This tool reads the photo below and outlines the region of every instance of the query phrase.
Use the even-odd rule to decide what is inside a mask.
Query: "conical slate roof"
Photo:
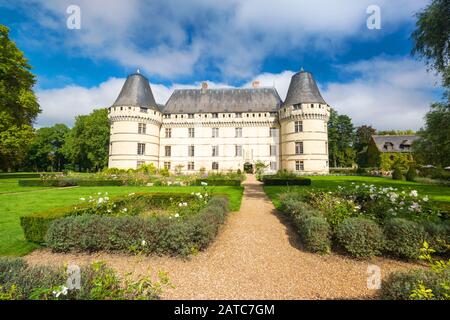
[[[292,76],[290,84],[286,98],[282,106],[288,106],[303,103],[317,103],[326,104],[320,93],[317,85],[311,73],[302,70]]]
[[[118,97],[112,106],[132,106],[148,108],[156,110],[160,110],[155,100],[150,87],[149,81],[144,76],[139,73],[135,73],[128,76]]]

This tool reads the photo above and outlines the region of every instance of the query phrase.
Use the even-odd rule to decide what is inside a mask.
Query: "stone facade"
[[[328,173],[328,146],[327,125],[330,109],[321,96],[311,74],[303,71],[293,76],[286,100],[283,102],[274,88],[264,88],[256,87],[245,89],[208,89],[205,83],[201,89],[176,90],[164,106],[156,104],[147,79],[138,73],[129,76],[117,100],[109,109],[109,117],[111,129],[109,167],[129,169],[152,163],[159,168],[168,167],[171,171],[178,170],[186,173],[195,172],[203,169],[221,171],[243,169],[245,163],[255,164],[258,160],[264,162],[269,172],[285,169],[300,173]]]

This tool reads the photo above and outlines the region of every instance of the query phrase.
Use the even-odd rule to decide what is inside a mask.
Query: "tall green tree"
[[[385,130],[379,131],[378,130],[377,135],[414,135],[415,133],[415,131],[411,129],[406,129],[408,130]]]
[[[371,126],[366,125],[362,125],[356,129],[355,138],[355,143],[354,147],[357,155],[356,157],[356,161],[359,167],[366,167],[368,164],[368,147],[371,140],[372,135],[376,135],[376,130]]]
[[[37,130],[34,138],[29,148],[26,161],[27,167],[35,171],[59,171],[63,170],[66,160],[63,152],[63,148],[67,134],[69,133],[69,128],[63,124],[57,124],[53,126],[41,128]]]
[[[414,42],[412,53],[417,56],[425,60],[428,65],[442,76],[443,84],[447,89],[447,98],[450,98],[449,94],[450,82],[450,1],[446,0],[433,0],[430,5],[425,8],[422,12],[417,13],[416,29],[412,34],[412,38]]]
[[[346,115],[340,115],[333,109],[331,109],[329,122],[328,123],[329,155],[330,166],[337,167],[348,167],[353,165],[355,161],[356,155],[354,148],[354,142],[355,138],[354,133],[354,127],[352,123],[351,118]]]
[[[418,133],[421,138],[413,143],[413,149],[415,160],[424,164],[431,164],[445,167],[450,165],[450,103],[436,103],[431,106],[431,110],[425,116],[426,123],[425,128],[421,129]]]
[[[14,42],[9,39],[9,30],[5,25],[0,25],[0,170],[7,170],[17,169],[24,157],[28,146],[32,139],[33,133],[32,125],[40,110],[36,97],[32,89],[35,83],[35,77],[30,71],[31,67],[24,56],[23,52],[19,50]]]
[[[107,109],[97,109],[88,115],[77,116],[73,127],[67,136],[66,142],[64,146],[64,153],[76,170],[83,171],[97,171],[108,165],[110,127],[107,115],[108,115]]]

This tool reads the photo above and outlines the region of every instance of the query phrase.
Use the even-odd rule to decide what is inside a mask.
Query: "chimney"
[[[258,88],[260,84],[260,82],[258,81],[253,81],[252,84],[253,89],[254,88]]]

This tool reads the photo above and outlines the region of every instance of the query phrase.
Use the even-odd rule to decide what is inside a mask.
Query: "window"
[[[189,170],[195,170],[194,162],[188,162],[188,167],[187,165],[188,169]]]
[[[212,118],[218,118],[218,113],[212,113]]]
[[[277,135],[277,128],[270,128],[270,137],[276,137]]]
[[[235,137],[238,138],[242,137],[242,128],[235,128]]]
[[[302,132],[303,130],[303,125],[302,121],[296,121],[295,124],[295,132]]]
[[[303,154],[304,150],[303,149],[303,142],[295,142],[295,154],[300,155],[298,154]]]
[[[217,162],[212,162],[212,170],[219,170],[219,163]]]
[[[140,155],[144,155],[145,153],[145,144],[143,143],[138,143],[137,146],[137,154]]]
[[[304,171],[304,161],[295,161],[295,170],[298,171]]]
[[[235,148],[235,156],[237,157],[241,157],[242,155],[242,146],[240,145],[236,145]]]
[[[328,154],[328,142],[325,142],[325,154]]]
[[[194,114],[188,114],[188,118],[191,119],[195,118],[194,117]]]
[[[277,154],[277,146],[275,145],[270,145],[270,156],[276,156]]]
[[[164,168],[170,170],[171,168],[171,163],[169,162],[164,162]]]
[[[219,147],[217,146],[212,146],[212,156],[214,157],[219,156]]]
[[[147,113],[148,111],[148,109],[143,107],[140,107],[140,112]]]
[[[242,118],[242,113],[236,113],[236,118]]]
[[[188,134],[189,138],[194,138],[195,136],[195,128],[188,128]]]
[[[144,123],[139,123],[138,126],[138,133],[141,134],[145,134],[146,132],[146,124]]]
[[[277,162],[270,162],[270,170],[275,171],[277,170]]]
[[[165,146],[165,155],[166,157],[170,157],[171,155],[171,146]]]
[[[171,138],[171,131],[172,133],[171,128],[166,128],[165,131],[165,137],[167,138]]]
[[[146,161],[137,161],[137,168],[139,168],[146,163],[144,162]]]
[[[219,128],[212,128],[212,137],[214,138],[219,137]]]
[[[113,142],[110,142],[109,149],[109,155],[112,155],[113,146]]]
[[[188,145],[188,156],[190,157],[194,157],[195,153],[195,149],[194,145],[190,145],[189,147]]]

